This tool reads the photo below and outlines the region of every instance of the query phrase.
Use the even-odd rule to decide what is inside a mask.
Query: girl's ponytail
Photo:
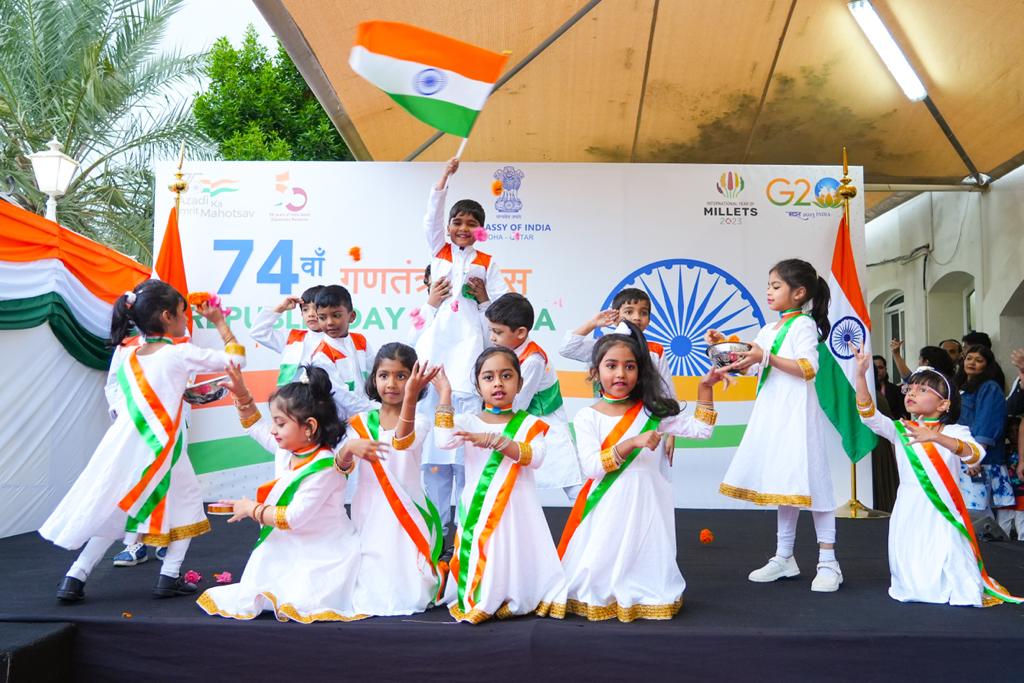
[[[132,307],[128,300],[136,298],[135,291],[129,291],[124,293],[115,300],[111,322],[110,335],[108,342],[108,346],[112,349],[118,347],[128,335],[134,324],[134,320],[132,316]]]
[[[817,326],[819,335],[819,342],[825,340],[828,336],[831,329],[831,324],[828,316],[828,312],[830,303],[830,289],[827,281],[819,275],[817,278],[817,290],[813,297],[811,315]]]

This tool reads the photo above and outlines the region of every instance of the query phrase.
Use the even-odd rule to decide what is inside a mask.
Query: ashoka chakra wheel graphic
[[[829,346],[833,354],[839,358],[845,360],[853,357],[853,351],[850,347],[851,342],[859,348],[863,345],[866,335],[866,329],[859,319],[851,316],[843,317],[833,325],[829,335]]]
[[[648,264],[631,273],[620,281],[605,300],[602,308],[609,308],[614,297],[622,289],[634,287],[646,292],[652,301],[651,320],[645,335],[649,340],[661,344],[665,349],[665,356],[674,376],[703,376],[711,367],[703,337],[707,329],[716,329],[727,336],[735,334],[749,341],[765,321],[754,298],[746,287],[730,274],[715,266],[701,261],[686,259],[669,259]]]

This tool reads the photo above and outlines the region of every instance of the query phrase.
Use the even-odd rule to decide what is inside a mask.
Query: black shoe
[[[197,590],[197,585],[186,581],[181,576],[174,578],[161,574],[159,574],[155,585],[152,592],[154,597],[159,598],[173,597],[194,594]]]
[[[69,576],[65,576],[60,583],[58,588],[57,595],[58,600],[65,603],[78,602],[84,599],[84,582],[73,577]]]

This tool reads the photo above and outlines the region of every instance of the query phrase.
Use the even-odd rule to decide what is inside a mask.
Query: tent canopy
[[[733,0],[724,3],[693,0],[520,0],[516,2],[410,2],[406,0],[254,0],[359,160],[441,160],[453,155],[460,141],[419,123],[350,69],[346,61],[358,23],[372,19],[407,22],[495,50],[511,50],[509,69],[517,72],[496,90],[476,125],[464,156],[466,160],[835,164],[845,144],[852,163],[865,166],[866,183],[959,184],[970,170],[924,102],[908,101],[857,25],[843,0]],[[1019,112],[1024,82],[1024,44],[1017,29],[1024,21],[1024,3],[1014,0],[962,0],[953,4],[921,0],[874,0],[875,7],[923,81],[933,103],[977,170],[996,179],[1024,162],[1024,118]],[[904,197],[875,192],[868,195],[869,214],[888,208]]]

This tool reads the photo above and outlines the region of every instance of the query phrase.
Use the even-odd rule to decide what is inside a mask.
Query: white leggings
[[[67,575],[85,582],[93,569],[104,558],[110,547],[119,539],[111,538],[93,537],[88,541],[75,562],[67,573]],[[160,573],[173,578],[177,578],[191,539],[170,542]]]
[[[800,508],[781,505],[778,508],[777,555],[784,557],[792,556],[796,533],[797,524]],[[835,510],[832,511],[811,511],[814,523],[817,540],[819,544],[834,544],[836,540]]]

